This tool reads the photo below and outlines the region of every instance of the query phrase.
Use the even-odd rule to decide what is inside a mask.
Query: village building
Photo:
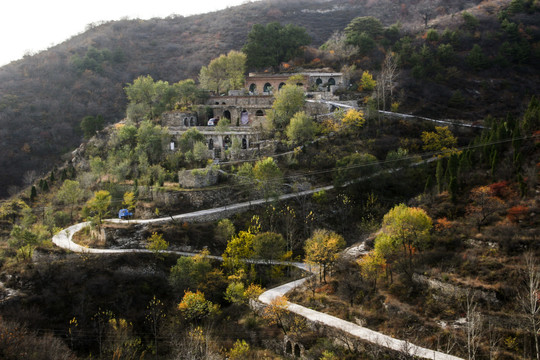
[[[210,111],[211,115],[201,115],[196,112],[176,111],[163,113],[161,120],[163,126],[167,126],[172,136],[170,150],[176,150],[178,140],[189,128],[195,128],[205,136],[209,153],[213,159],[223,159],[226,155],[225,151],[230,149],[235,138],[241,149],[248,154],[255,148],[260,150],[261,145],[259,137],[261,128],[266,120],[266,116],[271,109],[274,99],[274,93],[284,86],[289,78],[294,75],[299,75],[303,78],[296,84],[304,89],[308,98],[315,98],[334,99],[334,91],[345,86],[345,80],[342,73],[326,72],[307,72],[291,74],[261,74],[251,73],[246,77],[244,89],[231,91],[225,96],[210,96],[205,105]],[[225,131],[215,129],[221,119],[228,119],[230,124]]]

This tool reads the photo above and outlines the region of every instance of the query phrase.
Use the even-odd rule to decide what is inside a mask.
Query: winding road
[[[415,345],[406,341],[397,339],[327,314],[310,309],[288,301],[286,309],[312,322],[321,324],[345,332],[359,339],[385,348],[403,352],[419,358],[437,360],[464,360],[461,358]],[[130,220],[130,223],[139,224],[162,223],[179,220],[190,222],[200,222],[220,219],[248,209],[252,206],[263,204],[266,200],[261,199],[235,204],[168,217],[143,220]],[[73,242],[72,238],[74,234],[90,224],[87,221],[69,227],[56,234],[52,240],[54,244],[64,249],[80,253],[104,254],[125,253],[132,253],[136,252],[147,253],[152,251],[145,249],[100,249],[84,247]],[[294,289],[303,285],[309,278],[309,276],[302,279],[294,281],[266,291],[257,299],[262,303],[268,305],[277,297],[285,295]],[[319,188],[280,196],[278,200],[285,200],[295,197],[309,195],[322,190],[331,190],[333,185]],[[308,272],[315,272],[309,264],[295,262],[287,262],[286,264],[294,266]],[[186,256],[192,256],[196,254],[177,251],[168,251],[166,252]],[[104,220],[113,223],[126,223],[126,220],[114,219]],[[222,260],[221,256],[208,256],[213,259]],[[260,261],[269,264],[276,263],[282,264],[286,262],[278,262]],[[251,261],[260,262],[255,260]]]

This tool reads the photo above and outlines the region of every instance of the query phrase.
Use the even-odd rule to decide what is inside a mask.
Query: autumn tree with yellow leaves
[[[320,266],[319,275],[320,280],[326,282],[326,276],[328,268],[332,266],[339,256],[339,252],[344,248],[346,244],[344,238],[335,232],[323,229],[317,229],[310,238],[306,241],[304,249],[305,249],[305,258],[308,263],[316,264]]]

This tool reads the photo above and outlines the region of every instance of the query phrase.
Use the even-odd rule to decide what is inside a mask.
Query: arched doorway
[[[264,85],[263,92],[268,93],[270,93],[272,89],[272,87],[270,83],[267,83]]]
[[[247,149],[247,140],[246,138],[242,138],[242,149]]]
[[[288,354],[292,354],[292,345],[290,341],[287,341],[286,346],[286,353]]]
[[[188,127],[190,123],[189,124],[189,120],[186,116],[183,120],[183,123],[185,127]]]
[[[252,83],[249,88],[249,90],[251,93],[255,93],[256,89],[256,84],[254,83]]]
[[[231,114],[229,110],[225,110],[223,113],[223,115],[226,119],[231,120]]]
[[[247,110],[243,110],[241,113],[240,119],[240,123],[243,127],[244,126],[249,124],[249,114]]]
[[[224,150],[226,150],[230,147],[231,141],[230,137],[228,135],[226,136],[225,137],[223,141],[223,146]]]
[[[214,148],[214,144],[213,139],[210,139],[208,142],[208,148],[209,150],[213,150]]]
[[[256,116],[261,117],[259,116],[264,116],[264,114],[263,110],[257,110],[256,112]]]
[[[296,357],[300,357],[301,355],[301,350],[299,345],[297,344],[295,344],[294,349],[294,356]]]
[[[329,92],[331,90],[331,86],[335,86],[336,83],[334,78],[330,78],[328,81],[328,86],[327,88]]]

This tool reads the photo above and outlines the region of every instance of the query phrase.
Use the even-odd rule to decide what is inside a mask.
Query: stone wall
[[[179,182],[180,186],[187,188],[201,188],[211,186],[217,184],[219,174],[217,169],[211,168],[203,168],[205,169],[184,170],[178,172]]]
[[[161,122],[162,126],[171,127],[191,127],[201,125],[199,123],[198,114],[195,112],[191,112],[169,111],[171,112],[166,112],[161,115]]]

